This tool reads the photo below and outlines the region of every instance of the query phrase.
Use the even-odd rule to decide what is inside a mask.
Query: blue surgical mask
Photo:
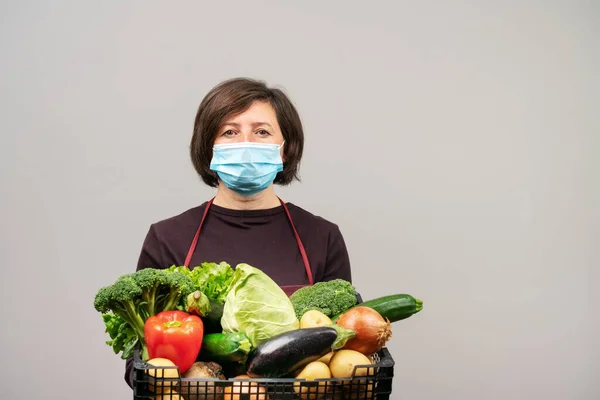
[[[283,163],[280,154],[280,150],[283,145],[247,142],[223,144],[213,145],[213,157],[210,164],[210,169],[216,172],[225,185],[230,189],[243,196],[251,196],[264,190],[273,182],[278,172],[283,171]]]

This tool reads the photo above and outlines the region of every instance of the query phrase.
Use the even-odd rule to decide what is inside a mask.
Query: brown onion
[[[389,319],[385,319],[375,310],[366,306],[357,306],[343,313],[337,320],[336,323],[344,328],[349,329],[355,332],[356,336],[346,342],[344,349],[354,350],[366,355],[370,355],[379,351],[392,337],[391,325]]]

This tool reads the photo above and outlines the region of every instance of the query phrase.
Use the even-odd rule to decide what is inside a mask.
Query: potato
[[[326,379],[331,378],[331,373],[328,366],[324,363],[319,361],[313,361],[305,366],[296,376],[297,379],[304,379],[308,381],[312,381],[316,379]],[[324,393],[325,382],[320,382],[316,385],[312,386],[301,386],[299,382],[294,382],[294,391],[304,400],[315,400],[322,397]]]
[[[249,397],[253,400],[267,400],[267,393],[264,387],[259,385],[255,382],[251,382],[235,381],[232,386],[225,387],[224,393],[223,400],[242,400],[247,397],[243,394],[249,394]],[[239,375],[232,379],[250,379],[249,375]]]
[[[320,379],[324,379],[331,378],[331,373],[328,366],[322,362],[318,361],[313,361],[308,364],[297,374],[295,378],[309,380]]]
[[[324,326],[328,326],[333,324],[331,320],[328,316],[321,312],[317,310],[309,310],[304,313],[301,317],[299,327],[302,328],[308,328]]]
[[[164,368],[148,369],[146,372],[151,376],[161,378],[179,378],[179,371],[176,366],[171,360],[164,358],[154,358],[147,361],[147,363],[153,366],[158,367],[176,367],[174,368]]]
[[[155,398],[155,400],[185,400],[184,397],[180,396],[175,390],[168,388],[164,388],[164,390],[162,394],[158,394]]]
[[[329,363],[329,368],[333,377],[338,378],[351,378],[353,373],[354,367],[357,365],[371,365],[372,361],[366,356],[358,351],[346,349],[342,349],[335,352]],[[370,371],[372,374],[372,369],[362,368],[358,368],[355,376],[362,376],[367,375]]]
[[[177,378],[179,378],[179,371],[171,360],[164,358],[154,358],[147,361],[147,363],[157,368],[150,368],[145,371],[149,376],[151,376],[149,388],[156,393],[162,393],[165,387],[176,386],[178,383]],[[174,368],[159,368],[161,367],[176,367]],[[154,387],[153,382],[156,382],[156,387]]]
[[[334,354],[334,351],[331,351],[316,361],[319,361],[325,363],[323,364],[329,365],[329,363],[331,359]]]

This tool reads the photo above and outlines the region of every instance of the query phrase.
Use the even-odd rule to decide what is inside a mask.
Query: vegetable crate
[[[372,365],[357,365],[351,378],[337,379],[317,379],[313,381],[290,378],[277,378],[233,379],[224,380],[208,378],[197,379],[187,378],[169,378],[169,376],[179,376],[175,367],[167,366],[162,367],[154,366],[142,361],[138,350],[134,351],[133,391],[135,400],[277,400],[330,400],[389,399],[392,388],[394,361],[386,346],[371,356]]]

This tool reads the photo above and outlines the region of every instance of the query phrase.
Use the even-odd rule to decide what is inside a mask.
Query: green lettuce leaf
[[[210,262],[203,262],[202,264],[191,269],[181,266],[172,266],[168,269],[171,271],[183,273],[191,278],[196,290],[199,290],[211,300],[223,303],[227,295],[234,273],[233,268],[225,262],[218,263]]]
[[[224,302],[229,290],[230,285],[233,278],[234,272],[230,265],[225,262],[215,263],[203,262],[201,266],[193,268],[191,277],[195,285],[197,285],[199,290],[203,292],[208,298],[220,302]]]
[[[292,304],[285,292],[267,275],[260,270],[247,264],[242,263],[237,265],[231,282],[231,286],[226,298],[221,323],[224,333],[230,333],[243,332],[250,340],[254,348],[273,336],[284,332],[299,328],[299,323]]]
[[[133,354],[133,351],[139,340],[139,339],[133,328],[120,317],[118,315],[111,313],[102,314],[105,325],[105,332],[109,334],[111,340],[106,341],[106,344],[112,347],[115,354],[121,353],[121,358],[126,359]]]

